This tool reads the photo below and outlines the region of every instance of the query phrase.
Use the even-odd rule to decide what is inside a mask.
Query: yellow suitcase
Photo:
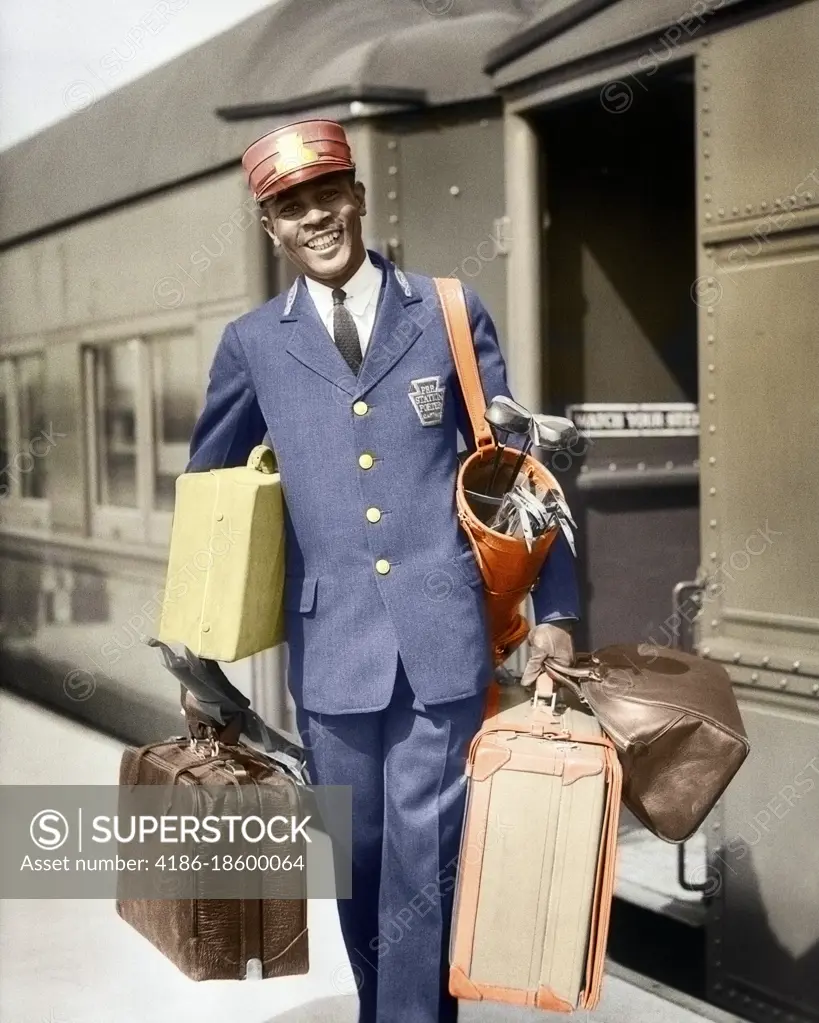
[[[168,569],[159,632],[162,642],[185,644],[195,655],[229,663],[273,647],[284,640],[283,600],[284,572],[284,511],[281,484],[271,449],[261,444],[252,450],[246,466],[182,474],[177,480]]]

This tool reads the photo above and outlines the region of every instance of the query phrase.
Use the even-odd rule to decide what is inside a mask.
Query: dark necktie
[[[353,372],[357,376],[362,360],[362,355],[358,333],[351,313],[343,304],[347,296],[345,291],[341,289],[334,289],[332,293],[333,303],[333,319],[334,341],[345,360]]]

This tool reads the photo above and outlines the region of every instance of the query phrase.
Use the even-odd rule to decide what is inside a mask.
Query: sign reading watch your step
[[[588,437],[624,437],[699,436],[699,413],[697,404],[687,403],[584,403],[566,406],[566,416],[572,420],[581,434]]]

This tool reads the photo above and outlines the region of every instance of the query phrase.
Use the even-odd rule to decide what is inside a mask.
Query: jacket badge
[[[288,316],[290,313],[296,298],[298,287],[298,277],[293,283],[287,294],[286,300],[282,316]]]
[[[433,426],[441,424],[443,416],[445,389],[441,384],[441,377],[436,375],[412,380],[408,395],[423,426]]]
[[[395,267],[394,271],[395,277],[399,285],[407,297],[412,297],[412,290],[407,278],[400,268]]]

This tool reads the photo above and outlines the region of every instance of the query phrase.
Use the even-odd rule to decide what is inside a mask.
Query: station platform
[[[190,981],[118,917],[112,902],[101,900],[1,900],[0,905],[0,1020],[7,1023],[177,1023],[181,1019],[195,1019],[200,1023],[357,1023],[357,1003],[334,900],[311,900],[308,909],[311,970],[306,976],[262,981]],[[7,691],[0,691],[0,784],[115,784],[123,744]],[[600,1006],[593,1012],[578,1012],[571,1017],[495,1004],[461,1002],[461,1023],[528,1023],[574,1019],[584,1023],[745,1023],[740,1019],[610,963]]]

